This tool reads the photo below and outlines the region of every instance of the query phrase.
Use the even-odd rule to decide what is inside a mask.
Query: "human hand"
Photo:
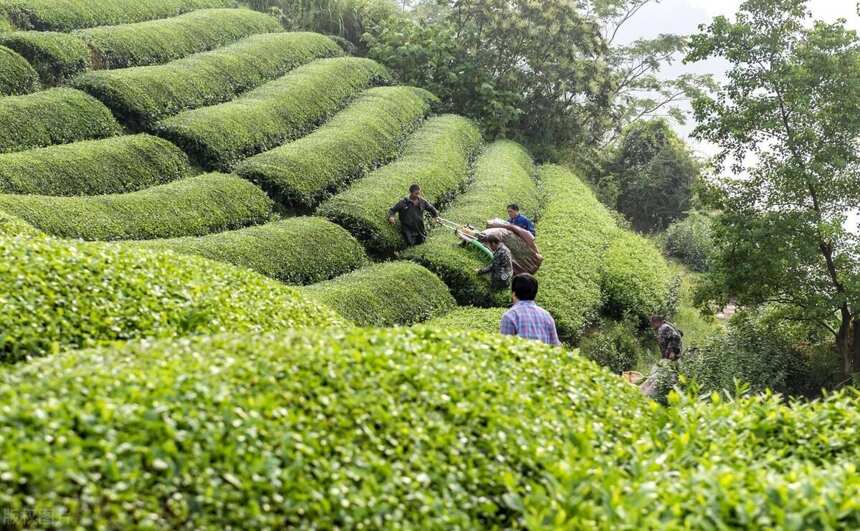
[[[393,225],[394,224],[396,223],[396,220],[394,216],[390,216],[388,219],[389,223]]]

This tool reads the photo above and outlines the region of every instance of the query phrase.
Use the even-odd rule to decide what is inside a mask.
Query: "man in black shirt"
[[[429,212],[434,220],[438,222],[439,213],[435,207],[421,197],[421,190],[419,184],[412,184],[409,190],[409,195],[401,200],[389,210],[389,222],[394,225],[396,221],[395,215],[399,215],[401,230],[408,246],[418,245],[424,242],[427,236],[424,221],[424,211]]]

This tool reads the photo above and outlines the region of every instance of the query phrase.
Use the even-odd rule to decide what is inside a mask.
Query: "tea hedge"
[[[190,109],[225,102],[239,94],[280,76],[295,67],[323,57],[339,56],[343,53],[332,40],[322,35],[313,33],[271,33],[251,36],[226,47],[196,54],[162,65],[135,67],[126,69],[95,71],[84,74],[75,80],[74,85],[100,99],[125,123],[135,129],[150,129],[159,119]]]
[[[77,31],[93,52],[95,67],[108,69],[161,64],[193,54],[218,48],[255,34],[279,32],[283,28],[274,17],[248,9],[208,9],[188,13],[172,18],[113,26],[105,26]]]
[[[554,315],[561,339],[568,341],[576,340],[587,325],[595,320],[603,304],[602,274],[607,246],[620,232],[614,218],[580,179],[569,170],[560,166],[546,165],[539,168],[539,176],[546,198],[543,215],[539,224],[537,243],[544,257],[544,262],[537,276],[540,284],[539,296],[544,307]]]
[[[605,302],[604,313],[617,318],[628,316],[644,318],[666,307],[672,282],[672,275],[663,256],[652,242],[634,233],[624,232],[613,239],[606,252],[603,262],[601,283]]]
[[[107,108],[96,99],[80,91],[69,88],[56,88],[19,96],[9,96],[0,98],[0,153],[4,153],[84,140],[102,138],[119,134],[122,130]]]
[[[498,334],[500,330],[500,323],[502,316],[507,309],[498,307],[492,308],[460,307],[442,316],[430,320],[420,325],[439,330],[462,331],[472,331],[483,332],[493,334]]]
[[[319,213],[345,227],[363,242],[372,253],[386,256],[404,248],[405,244],[398,228],[387,223],[387,210],[406,194],[411,183],[420,183],[423,195],[439,209],[466,186],[470,177],[471,162],[479,147],[481,140],[480,132],[476,125],[468,119],[453,114],[428,119],[410,138],[402,155],[392,163],[375,171],[325,202],[319,207]]]
[[[466,192],[457,198],[443,214],[445,218],[461,223],[473,224],[477,228],[484,228],[487,220],[506,216],[506,206],[511,203],[519,203],[522,212],[532,217],[538,212],[540,201],[536,184],[532,177],[534,167],[531,157],[523,147],[511,141],[497,141],[486,148],[477,160],[473,182]],[[473,248],[461,246],[458,238],[447,229],[436,229],[431,232],[426,243],[405,251],[402,256],[420,263],[442,278],[460,304],[484,307],[508,304],[510,295],[508,291],[495,292],[491,290],[488,276],[475,274],[475,270],[486,265],[486,259]]]
[[[339,312],[339,314],[360,326],[374,326],[383,327],[414,324],[443,314],[453,309],[455,302],[444,283],[422,266],[408,262],[389,262],[369,266],[329,281],[302,288],[302,293]]]
[[[0,374],[0,448],[6,487],[0,491],[0,503],[14,514],[24,509],[56,515],[58,527],[437,529],[522,528],[523,501],[546,470],[577,442],[587,462],[599,460],[585,452],[612,453],[618,443],[631,440],[631,418],[646,424],[652,416],[646,401],[632,388],[580,358],[533,343],[483,335],[416,329],[395,329],[224,336],[72,352],[12,368]],[[612,468],[597,468],[588,484],[597,488]],[[589,501],[600,494],[583,493]]]
[[[0,11],[6,10],[15,26],[22,29],[33,29],[43,31],[69,31],[82,28],[137,22],[174,16],[197,9],[235,6],[236,1],[232,0],[1,0]]]
[[[25,59],[14,51],[4,46],[0,46],[0,96],[19,95],[35,91],[39,88],[39,78],[36,72]]]
[[[18,218],[0,211],[0,236],[17,236],[21,235],[28,236],[43,235],[43,233]]]
[[[41,80],[45,85],[52,86],[61,84],[91,67],[90,51],[85,42],[77,36],[65,33],[52,32],[18,31],[0,35],[0,44],[14,50],[26,59],[37,71]]]
[[[230,171],[241,159],[272,149],[307,133],[339,109],[358,92],[374,85],[390,81],[389,73],[383,66],[369,59],[349,57],[339,57],[319,60],[295,69],[279,79],[263,85],[227,103],[183,112],[160,122],[157,127],[158,134],[170,139],[182,147],[205,167]]]
[[[331,279],[359,268],[369,263],[360,244],[345,230],[323,218],[307,217],[294,217],[261,225],[199,237],[148,241],[138,243],[151,248],[170,249],[183,254],[193,254],[247,268],[289,284],[304,285]]]
[[[357,99],[318,130],[293,142],[247,159],[237,167],[237,173],[263,187],[282,204],[303,209],[313,208],[329,193],[337,190],[369,170],[394,158],[400,151],[406,137],[430,111],[430,105],[436,98],[426,90],[410,87],[380,87],[365,91]]]
[[[42,237],[0,237],[0,296],[4,309],[0,314],[0,361],[12,362],[31,357],[52,354],[67,348],[75,348],[134,338],[158,338],[237,331],[259,332],[310,326],[325,327],[342,323],[334,312],[304,299],[294,290],[255,273],[198,257],[130,248],[120,245],[63,241]]]
[[[85,141],[0,155],[0,193],[53,195],[58,196],[110,194],[135,191],[186,177],[190,174],[190,167],[186,155],[170,142],[150,135],[140,134]]]
[[[53,236],[91,240],[151,239],[202,235],[266,222],[271,215],[273,204],[263,191],[248,181],[232,175],[220,174],[204,174],[131,193],[80,197],[59,197],[28,195],[0,195],[0,209],[18,217]]]

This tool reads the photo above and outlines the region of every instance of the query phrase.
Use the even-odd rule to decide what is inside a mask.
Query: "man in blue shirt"
[[[522,228],[535,236],[536,234],[535,224],[529,219],[519,212],[519,207],[516,203],[508,205],[507,210],[509,218],[509,223]]]

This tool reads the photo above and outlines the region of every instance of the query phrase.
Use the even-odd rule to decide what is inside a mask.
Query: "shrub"
[[[409,140],[403,153],[396,161],[375,171],[319,206],[319,213],[345,227],[366,244],[369,250],[379,255],[389,255],[404,248],[405,244],[398,228],[388,223],[386,213],[406,192],[412,183],[420,183],[423,195],[439,209],[467,185],[472,160],[481,142],[480,132],[473,121],[452,114],[429,119]]]
[[[189,55],[218,48],[255,34],[283,31],[276,18],[247,9],[210,9],[191,12],[172,18],[114,26],[105,26],[82,30],[78,32],[91,48],[96,68],[122,68],[166,63]]]
[[[27,195],[0,195],[0,210],[5,210],[53,236],[91,240],[146,239],[202,235],[265,222],[271,214],[273,204],[263,191],[248,181],[232,175],[218,174],[205,174],[134,192],[123,194],[77,197],[58,197]]]
[[[259,332],[309,326],[328,326],[341,322],[332,311],[302,299],[297,292],[277,282],[248,271],[196,257],[134,249],[116,245],[60,241],[42,237],[0,237],[0,296],[4,309],[0,314],[0,328],[3,332],[0,348],[0,360],[8,362],[55,353],[60,350],[135,338],[154,338],[237,331]]]
[[[653,415],[638,392],[585,360],[534,343],[476,334],[400,329],[223,336],[178,342],[139,343],[122,347],[69,353],[6,370],[0,379],[0,446],[7,485],[0,494],[0,502],[14,514],[23,510],[58,514],[62,527],[253,528],[436,529],[523,528],[523,499],[568,449],[583,448],[580,458],[591,463],[632,438],[631,419],[647,425]],[[599,502],[601,482],[616,479],[612,466],[594,468],[581,495]],[[621,495],[616,503],[636,503]]]
[[[345,109],[316,131],[298,140],[246,160],[238,166],[237,173],[259,184],[284,205],[305,209],[315,207],[326,195],[373,168],[392,159],[400,152],[403,140],[430,111],[430,104],[436,99],[429,92],[411,87],[382,87],[367,90]]]
[[[662,311],[669,299],[673,277],[664,258],[652,242],[634,233],[622,232],[614,238],[607,249],[603,262],[601,284],[605,303],[604,313],[615,318],[632,317],[646,318],[651,314]]]
[[[100,99],[129,126],[137,129],[150,128],[160,119],[185,110],[225,102],[243,92],[282,75],[290,69],[318,58],[340,55],[342,50],[332,41],[321,35],[309,33],[271,33],[251,36],[231,45],[211,51],[197,54],[162,65],[148,66],[109,71],[90,72],[75,79],[75,85]]]
[[[263,85],[227,103],[184,112],[160,122],[157,128],[159,134],[176,142],[205,167],[230,170],[243,158],[271,149],[305,134],[343,106],[348,99],[369,86],[389,80],[389,74],[384,67],[371,60],[351,57],[341,57],[329,59],[321,59],[295,69],[279,79]]]
[[[13,23],[19,28],[46,31],[70,31],[76,29],[136,22],[178,15],[185,12],[204,8],[227,7],[235,5],[235,0],[57,0],[5,0],[6,8]]]
[[[367,265],[368,260],[360,244],[345,230],[323,218],[307,217],[295,217],[252,227],[200,237],[163,240],[154,240],[137,243],[151,248],[170,249],[183,254],[193,254],[247,268],[289,284],[304,285],[331,279]]]
[[[699,272],[706,272],[708,269],[709,255],[714,246],[712,234],[711,220],[707,215],[694,212],[684,219],[671,224],[666,232],[664,251],[667,255],[676,258],[693,270]]]
[[[0,236],[16,236],[23,235],[28,236],[41,235],[42,233],[33,227],[16,217],[12,216],[0,211]]]
[[[581,342],[580,349],[581,354],[616,374],[620,374],[625,371],[630,371],[636,368],[639,359],[641,348],[635,335],[635,331],[631,324],[611,322],[607,322],[597,331],[584,337]]]
[[[34,67],[43,83],[50,86],[61,84],[91,67],[90,51],[85,42],[77,36],[64,33],[27,31],[19,31],[0,35],[0,44],[14,50],[26,59]]]
[[[168,141],[152,136],[141,134],[86,141],[0,155],[0,192],[18,194],[36,194],[60,196],[109,194],[134,191],[186,177],[190,172],[190,166],[184,153]]]
[[[505,216],[505,207],[511,203],[518,203],[523,213],[534,216],[538,211],[539,199],[536,185],[532,177],[534,167],[531,157],[523,147],[511,141],[498,141],[487,147],[477,160],[473,182],[464,194],[458,197],[443,214],[446,219],[483,228],[487,220]],[[484,307],[505,304],[510,301],[508,292],[492,292],[488,277],[476,275],[475,270],[486,265],[486,258],[472,248],[462,247],[458,238],[449,231],[441,228],[433,230],[425,244],[407,250],[402,256],[419,262],[442,278],[460,304]]]
[[[544,262],[537,276],[540,283],[539,301],[552,313],[556,321],[560,337],[567,341],[575,340],[586,326],[596,318],[602,303],[600,284],[600,274],[606,245],[618,230],[611,215],[582,181],[569,170],[560,166],[547,165],[540,168],[539,175],[546,197],[546,202],[538,228],[537,243],[544,257]]]
[[[389,262],[370,266],[329,281],[302,288],[304,294],[336,310],[344,317],[361,326],[385,326],[408,325],[427,320],[451,310],[456,305],[447,288],[434,274],[417,264],[406,262]]]
[[[103,138],[120,133],[120,127],[107,108],[97,100],[86,94],[77,90],[66,88],[56,88],[25,95],[0,98],[0,153],[29,149],[90,139]]]
[[[491,308],[459,307],[440,317],[432,319],[421,325],[439,330],[464,331],[472,331],[499,334],[501,319],[507,308]]]
[[[0,45],[0,96],[17,95],[25,94],[33,91],[39,89],[39,79],[37,73],[24,58],[12,50]]]

